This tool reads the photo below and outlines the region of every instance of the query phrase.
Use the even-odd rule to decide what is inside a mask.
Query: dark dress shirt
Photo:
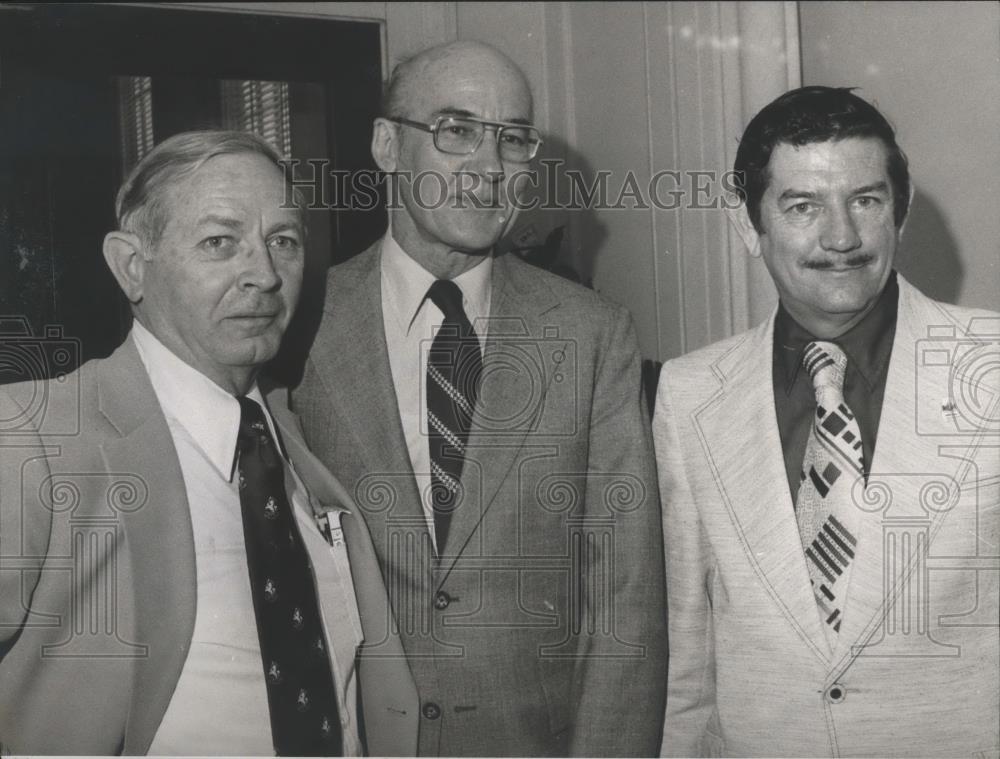
[[[848,360],[845,377],[844,394],[846,403],[857,418],[862,437],[865,475],[869,472],[876,440],[897,316],[898,286],[893,271],[875,306],[859,323],[843,334],[830,340],[844,350]],[[809,342],[817,339],[796,322],[780,303],[774,329],[772,378],[777,421],[791,497],[794,504],[798,492],[802,464],[816,403],[814,390],[809,375],[802,366],[802,355]]]

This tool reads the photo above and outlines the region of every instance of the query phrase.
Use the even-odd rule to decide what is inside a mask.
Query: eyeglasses
[[[535,157],[542,142],[538,130],[532,126],[503,122],[486,121],[470,117],[440,116],[431,125],[400,117],[389,117],[389,121],[413,127],[432,134],[435,147],[443,153],[458,155],[467,155],[476,152],[482,143],[487,128],[496,129],[499,153],[502,160],[518,163],[526,163]]]

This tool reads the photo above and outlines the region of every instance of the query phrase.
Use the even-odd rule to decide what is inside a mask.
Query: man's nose
[[[476,172],[491,182],[498,182],[503,178],[504,174],[503,162],[500,154],[499,133],[500,127],[486,125],[482,141],[476,151],[471,157],[470,163],[475,167]]]
[[[847,252],[855,249],[861,245],[861,238],[858,232],[856,221],[846,207],[828,209],[825,217],[825,221],[820,236],[820,243],[824,250],[839,252]]]
[[[253,287],[265,291],[275,290],[281,285],[282,280],[274,264],[271,252],[265,239],[261,238],[252,242],[247,253],[246,265],[242,273],[241,282],[242,287]]]

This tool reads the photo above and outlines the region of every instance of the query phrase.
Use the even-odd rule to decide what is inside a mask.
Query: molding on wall
[[[798,9],[796,2],[740,2],[735,4],[722,3],[723,25],[728,35],[735,34],[742,44],[727,57],[726,104],[723,115],[727,132],[736,137],[727,143],[725,161],[728,168],[733,165],[740,135],[748,122],[762,107],[784,92],[801,85],[801,66],[799,42]],[[762,261],[750,259],[742,242],[730,226],[727,230],[731,260],[731,278],[734,331],[739,332],[766,319],[777,302],[777,293]]]
[[[597,170],[610,170],[612,199],[630,171],[643,186],[660,171],[680,171],[680,184],[660,183],[662,197],[675,188],[685,192],[681,209],[647,208],[530,212],[519,221],[519,229],[534,227],[540,231],[566,224],[569,261],[605,295],[628,306],[633,313],[644,357],[667,359],[740,331],[767,317],[777,298],[763,263],[749,258],[720,208],[692,208],[694,181],[711,182],[713,196],[718,197],[718,178],[699,180],[694,172],[713,172],[716,178],[731,168],[739,136],[747,120],[764,104],[799,82],[797,3],[777,2],[573,3],[517,4],[517,14],[508,13],[513,3],[457,3],[458,37],[491,41],[524,66],[536,90],[536,119],[548,136],[543,157],[564,159],[567,167],[592,177]]]

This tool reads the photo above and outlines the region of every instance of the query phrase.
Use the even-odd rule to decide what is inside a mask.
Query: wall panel
[[[875,101],[897,129],[898,142],[907,154],[916,191],[899,258],[900,270],[931,296],[965,305],[1000,309],[1000,216],[997,212],[997,199],[1000,194],[1000,4],[947,2],[905,3],[871,2],[863,3],[804,3],[801,10],[803,83],[859,87],[859,95]]]

